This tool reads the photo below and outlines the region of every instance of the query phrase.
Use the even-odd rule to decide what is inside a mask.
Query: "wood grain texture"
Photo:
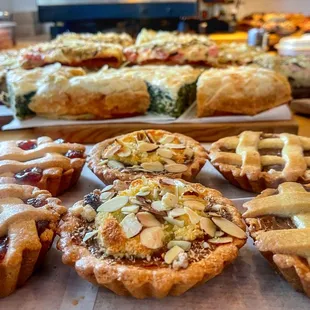
[[[1,135],[2,140],[6,135],[16,139],[21,139],[19,132],[28,135],[29,133],[32,138],[44,135],[49,136],[54,139],[60,138],[60,137],[68,141],[87,144],[97,143],[105,139],[133,131],[144,129],[161,129],[173,132],[181,133],[191,137],[201,142],[210,142],[215,141],[222,137],[234,135],[238,134],[245,130],[253,130],[278,133],[285,132],[297,134],[298,130],[298,125],[296,121],[292,120],[290,121],[258,122],[246,123],[231,123],[205,124],[191,124],[187,123],[167,124],[156,124],[136,123],[83,125],[59,126],[35,128],[27,130],[28,131],[22,130],[12,131],[8,133],[4,131]]]

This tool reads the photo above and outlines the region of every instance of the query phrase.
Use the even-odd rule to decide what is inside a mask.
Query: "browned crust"
[[[30,277],[36,268],[38,268],[43,262],[46,255],[53,243],[59,221],[62,215],[66,212],[66,208],[62,206],[60,200],[55,198],[48,198],[49,210],[55,215],[55,220],[50,223],[49,228],[44,231],[39,237],[41,242],[41,247],[26,249],[22,252],[22,257],[18,260],[9,261],[9,264],[2,264],[0,261],[0,298],[6,297],[14,292],[19,287],[23,286]],[[39,194],[50,196],[50,193],[44,193],[36,190],[33,186],[35,198]],[[9,185],[11,188],[15,185]]]
[[[204,283],[221,273],[225,266],[231,263],[238,255],[238,250],[245,244],[246,240],[238,239],[234,238],[232,243],[221,245],[206,258],[198,262],[191,263],[188,268],[176,271],[170,268],[155,268],[149,269],[138,266],[117,264],[112,265],[91,255],[87,248],[73,243],[70,234],[75,231],[80,222],[79,218],[73,216],[69,213],[59,227],[60,239],[56,247],[63,252],[63,263],[74,266],[78,274],[83,278],[93,283],[107,288],[119,295],[126,296],[132,296],[140,299],[150,297],[162,298],[168,295],[179,296],[194,286],[200,284]],[[245,231],[245,226],[239,213],[229,200],[221,196],[218,191],[211,189],[207,189],[200,184],[190,184],[195,189],[204,190],[206,195],[215,198],[221,199],[221,202],[226,204],[227,209],[231,214],[233,222]]]
[[[100,165],[101,155],[103,151],[107,146],[115,141],[115,139],[121,139],[126,135],[123,135],[108,139],[95,145],[91,151],[89,155],[88,163],[88,167],[96,174],[96,176],[106,184],[113,184],[114,180],[127,181],[131,181],[135,179],[140,178],[143,176],[153,177],[154,176],[165,176],[171,178],[180,178],[189,181],[193,180],[197,175],[205,164],[207,157],[207,153],[203,146],[193,139],[184,135],[177,133],[171,133],[167,131],[161,130],[153,130],[164,134],[172,134],[184,141],[186,141],[187,145],[194,149],[194,155],[192,163],[188,165],[188,171],[181,173],[168,173],[160,174],[139,172],[135,173],[134,172],[128,173],[118,171],[120,170],[110,168],[105,165]],[[144,132],[142,131],[137,131],[129,134],[134,134],[138,132]],[[153,131],[149,129],[144,131]]]
[[[278,254],[270,252],[265,252],[259,251],[262,255],[279,274],[296,290],[304,293],[310,298],[310,267],[308,263],[303,259],[297,256],[290,255]],[[249,228],[259,227],[257,218],[246,218],[245,221]],[[255,199],[265,197],[274,194],[276,191],[272,189],[266,189],[259,195]],[[258,231],[253,230],[249,229],[250,235],[255,242]],[[305,186],[310,189],[310,185]]]
[[[145,85],[143,83],[143,88],[137,91],[129,90],[105,95],[99,92],[84,91],[85,89],[78,87],[73,87],[65,92],[48,92],[46,96],[35,96],[29,106],[29,108],[37,114],[50,118],[89,119],[108,119],[122,117],[129,117],[146,113],[150,103],[149,96]]]

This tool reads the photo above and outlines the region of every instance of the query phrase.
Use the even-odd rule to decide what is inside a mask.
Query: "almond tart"
[[[22,286],[32,274],[35,269],[43,262],[45,256],[53,242],[59,220],[62,214],[66,213],[66,208],[62,206],[60,200],[52,197],[48,191],[39,189],[28,185],[8,184],[0,184],[0,297],[4,297],[14,292],[16,288]]]
[[[85,148],[82,144],[66,143],[61,139],[53,141],[50,137],[41,137],[37,139],[14,141],[8,141],[0,142],[0,183],[9,183],[26,184],[38,187],[38,188],[48,190],[54,196],[59,195],[75,184],[78,180],[85,162]]]
[[[204,283],[222,272],[223,268],[237,258],[238,251],[246,242],[245,226],[240,215],[232,203],[215,190],[206,188],[200,184],[194,184],[178,179],[171,179],[163,177],[147,178],[143,177],[130,182],[117,181],[101,190],[96,190],[72,206],[60,226],[60,238],[57,246],[63,253],[63,263],[74,266],[81,277],[93,283],[107,288],[119,295],[130,295],[136,298],[156,297],[162,298],[168,295],[180,295],[198,284]]]
[[[305,184],[310,183],[310,138],[287,133],[278,134],[248,131],[244,131],[238,136],[234,136],[223,138],[212,144],[209,153],[209,159],[215,168],[217,168],[222,175],[233,184],[246,190],[259,193],[267,188],[277,188],[280,183],[287,182],[296,182]]]
[[[247,211],[243,214],[251,236],[254,240],[257,248],[276,270],[297,290],[303,292],[310,298],[310,185],[304,185],[292,182],[285,182],[276,189],[267,189],[251,201],[244,204]]]
[[[207,154],[204,148],[196,141],[189,137],[176,133],[172,133],[161,130],[142,130],[109,139],[95,145],[90,154],[90,158],[88,164],[91,170],[106,184],[113,184],[114,180],[128,181],[145,176],[165,176],[171,178],[181,178],[190,181],[197,175],[206,162]]]

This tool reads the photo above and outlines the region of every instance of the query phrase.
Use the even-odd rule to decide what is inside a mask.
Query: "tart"
[[[218,191],[206,188],[200,184],[193,184],[185,181],[161,177],[147,178],[143,177],[130,182],[117,181],[101,190],[96,190],[72,206],[60,227],[60,239],[57,246],[63,253],[63,262],[73,266],[81,277],[91,282],[107,288],[119,295],[129,295],[139,298],[153,297],[160,298],[170,295],[179,295],[196,285],[205,282],[221,273],[224,267],[236,258],[239,250],[246,242],[245,226],[239,213],[229,200],[223,197]]]
[[[59,195],[75,184],[78,180],[85,162],[85,146],[73,143],[66,143],[61,139],[53,141],[50,137],[41,137],[37,139],[14,141],[6,141],[0,142],[0,183],[8,183],[27,184],[48,190],[54,196]]]
[[[14,292],[16,288],[22,286],[32,274],[35,269],[43,262],[45,256],[53,242],[60,216],[66,212],[66,208],[62,206],[60,200],[56,198],[52,198],[48,191],[39,189],[28,185],[8,184],[0,184],[0,297],[4,297]]]
[[[176,133],[172,133],[161,130],[141,130],[106,140],[95,145],[90,154],[90,158],[88,164],[91,170],[106,184],[112,184],[114,180],[119,180],[126,181],[141,177],[143,175],[150,176],[163,175],[173,178],[182,178],[186,180],[191,180],[197,175],[206,162],[207,154],[204,148],[196,141],[189,137]]]
[[[273,134],[260,132],[244,131],[238,136],[234,136],[223,138],[212,144],[209,153],[209,159],[215,168],[219,170],[225,178],[235,185],[248,191],[259,192],[267,188],[277,188],[279,184],[287,181],[291,182],[310,183],[310,138],[295,135],[286,133],[278,134]]]
[[[310,185],[304,185],[292,182],[287,182],[282,184],[276,189],[267,189],[251,201],[244,204],[244,206],[247,210],[243,215],[248,226],[251,237],[254,239],[256,247],[270,263],[296,290],[304,292],[310,298],[310,197]]]

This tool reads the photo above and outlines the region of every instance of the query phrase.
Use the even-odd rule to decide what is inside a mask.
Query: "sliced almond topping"
[[[165,148],[160,148],[157,150],[157,154],[162,157],[170,159],[171,157],[172,159],[173,153],[171,150]]]
[[[124,164],[118,161],[114,160],[109,160],[107,163],[107,165],[109,168],[116,169],[124,168],[125,167]]]
[[[100,199],[103,200],[107,200],[113,197],[114,193],[112,192],[103,192],[102,194],[101,192]]]
[[[164,144],[170,143],[174,140],[175,136],[171,135],[164,135],[159,141],[159,143]]]
[[[215,204],[211,206],[211,209],[214,211],[219,212],[222,208],[223,206],[219,204]]]
[[[100,160],[99,165],[105,165],[108,161],[108,159],[102,159],[104,160]]]
[[[200,201],[196,200],[188,200],[184,201],[184,206],[190,208],[194,210],[204,211],[206,207],[206,205]]]
[[[145,227],[152,227],[161,226],[161,224],[155,217],[155,216],[148,212],[139,212],[138,214],[137,212],[137,217],[141,224]]]
[[[167,248],[170,249],[174,247],[174,246],[178,246],[182,248],[185,251],[189,251],[189,250],[191,246],[191,242],[187,241],[177,240],[173,240],[168,243]]]
[[[116,197],[111,199],[103,203],[97,210],[97,212],[113,212],[118,210],[125,206],[128,202],[129,199],[128,196],[118,196]]]
[[[224,218],[221,218],[213,217],[212,220],[220,229],[229,235],[240,239],[246,239],[246,234],[240,227]]]
[[[159,146],[155,144],[146,142],[142,142],[140,143],[139,143],[138,147],[138,151],[143,152],[148,152],[153,151],[159,148]]]
[[[85,242],[93,237],[98,234],[98,230],[96,230],[86,233],[83,239],[83,242]]]
[[[102,193],[105,192],[109,191],[110,190],[115,186],[113,185],[108,185],[104,187],[101,191]]]
[[[150,191],[140,191],[135,195],[139,196],[143,196],[142,197],[146,196],[150,194]]]
[[[183,215],[186,214],[185,210],[183,208],[175,208],[170,211],[169,212],[169,217],[178,217]]]
[[[127,147],[123,147],[118,153],[117,151],[117,155],[120,157],[126,157],[130,156],[132,151],[131,150],[131,149]]]
[[[200,228],[207,234],[211,237],[214,237],[216,232],[216,227],[214,223],[208,218],[206,218],[202,217],[200,220]]]
[[[196,224],[200,221],[201,217],[202,216],[200,216],[195,212],[191,209],[187,207],[184,208],[184,209],[187,215],[188,215],[191,222],[191,223],[195,225]]]
[[[117,144],[111,147],[105,152],[103,157],[106,158],[108,158],[114,155],[117,151],[121,149],[121,145]]]
[[[208,212],[208,214],[209,216],[221,218],[221,215],[217,213],[213,212]]]
[[[176,245],[177,246],[172,247],[168,252],[167,251],[164,257],[164,259],[167,264],[171,264],[178,256],[181,253],[185,251],[180,247]]]
[[[203,242],[203,248],[206,248],[204,249],[210,248],[210,246],[207,242]]]
[[[132,213],[137,213],[140,207],[141,206],[133,205],[131,206],[127,206],[122,208],[121,210],[122,212],[127,214]]]
[[[165,144],[165,147],[172,149],[185,149],[186,147],[185,145],[179,144]]]
[[[131,213],[125,217],[121,222],[120,224],[122,227],[125,234],[127,238],[131,238],[135,236],[141,231],[142,227],[135,214],[133,213]]]
[[[233,241],[232,237],[219,237],[221,238],[216,238],[208,239],[208,242],[211,243],[216,244],[231,243]]]
[[[187,171],[188,167],[186,165],[182,164],[166,164],[168,165],[164,165],[166,166],[164,167],[166,171],[173,173],[179,173]]]
[[[222,231],[216,231],[215,233],[215,237],[222,237],[225,233]]]
[[[162,158],[164,157],[161,158],[162,160],[163,161],[167,164],[171,165],[172,164],[176,164],[176,162],[168,158]]]
[[[153,249],[157,249],[162,247],[163,245],[164,232],[163,231],[161,227],[149,227],[151,228],[146,228],[141,232],[140,236],[140,240],[141,244],[148,248]]]
[[[176,195],[170,193],[166,193],[162,198],[161,200],[164,205],[170,208],[176,207],[174,206],[177,204],[178,200],[176,196]]]
[[[187,147],[184,151],[184,155],[188,157],[189,158],[191,158],[193,156],[194,152],[191,148]]]
[[[163,165],[158,161],[155,162],[145,163],[143,163],[141,164],[142,168],[148,170],[148,171],[159,172],[163,171],[164,169]]]
[[[181,227],[181,228],[184,227],[184,221],[182,220],[177,220],[173,218],[169,217],[163,217],[165,221],[166,220],[169,223],[176,226]]]
[[[165,207],[164,206],[161,201],[153,201],[151,205],[151,206],[154,210],[161,211],[166,211]]]

